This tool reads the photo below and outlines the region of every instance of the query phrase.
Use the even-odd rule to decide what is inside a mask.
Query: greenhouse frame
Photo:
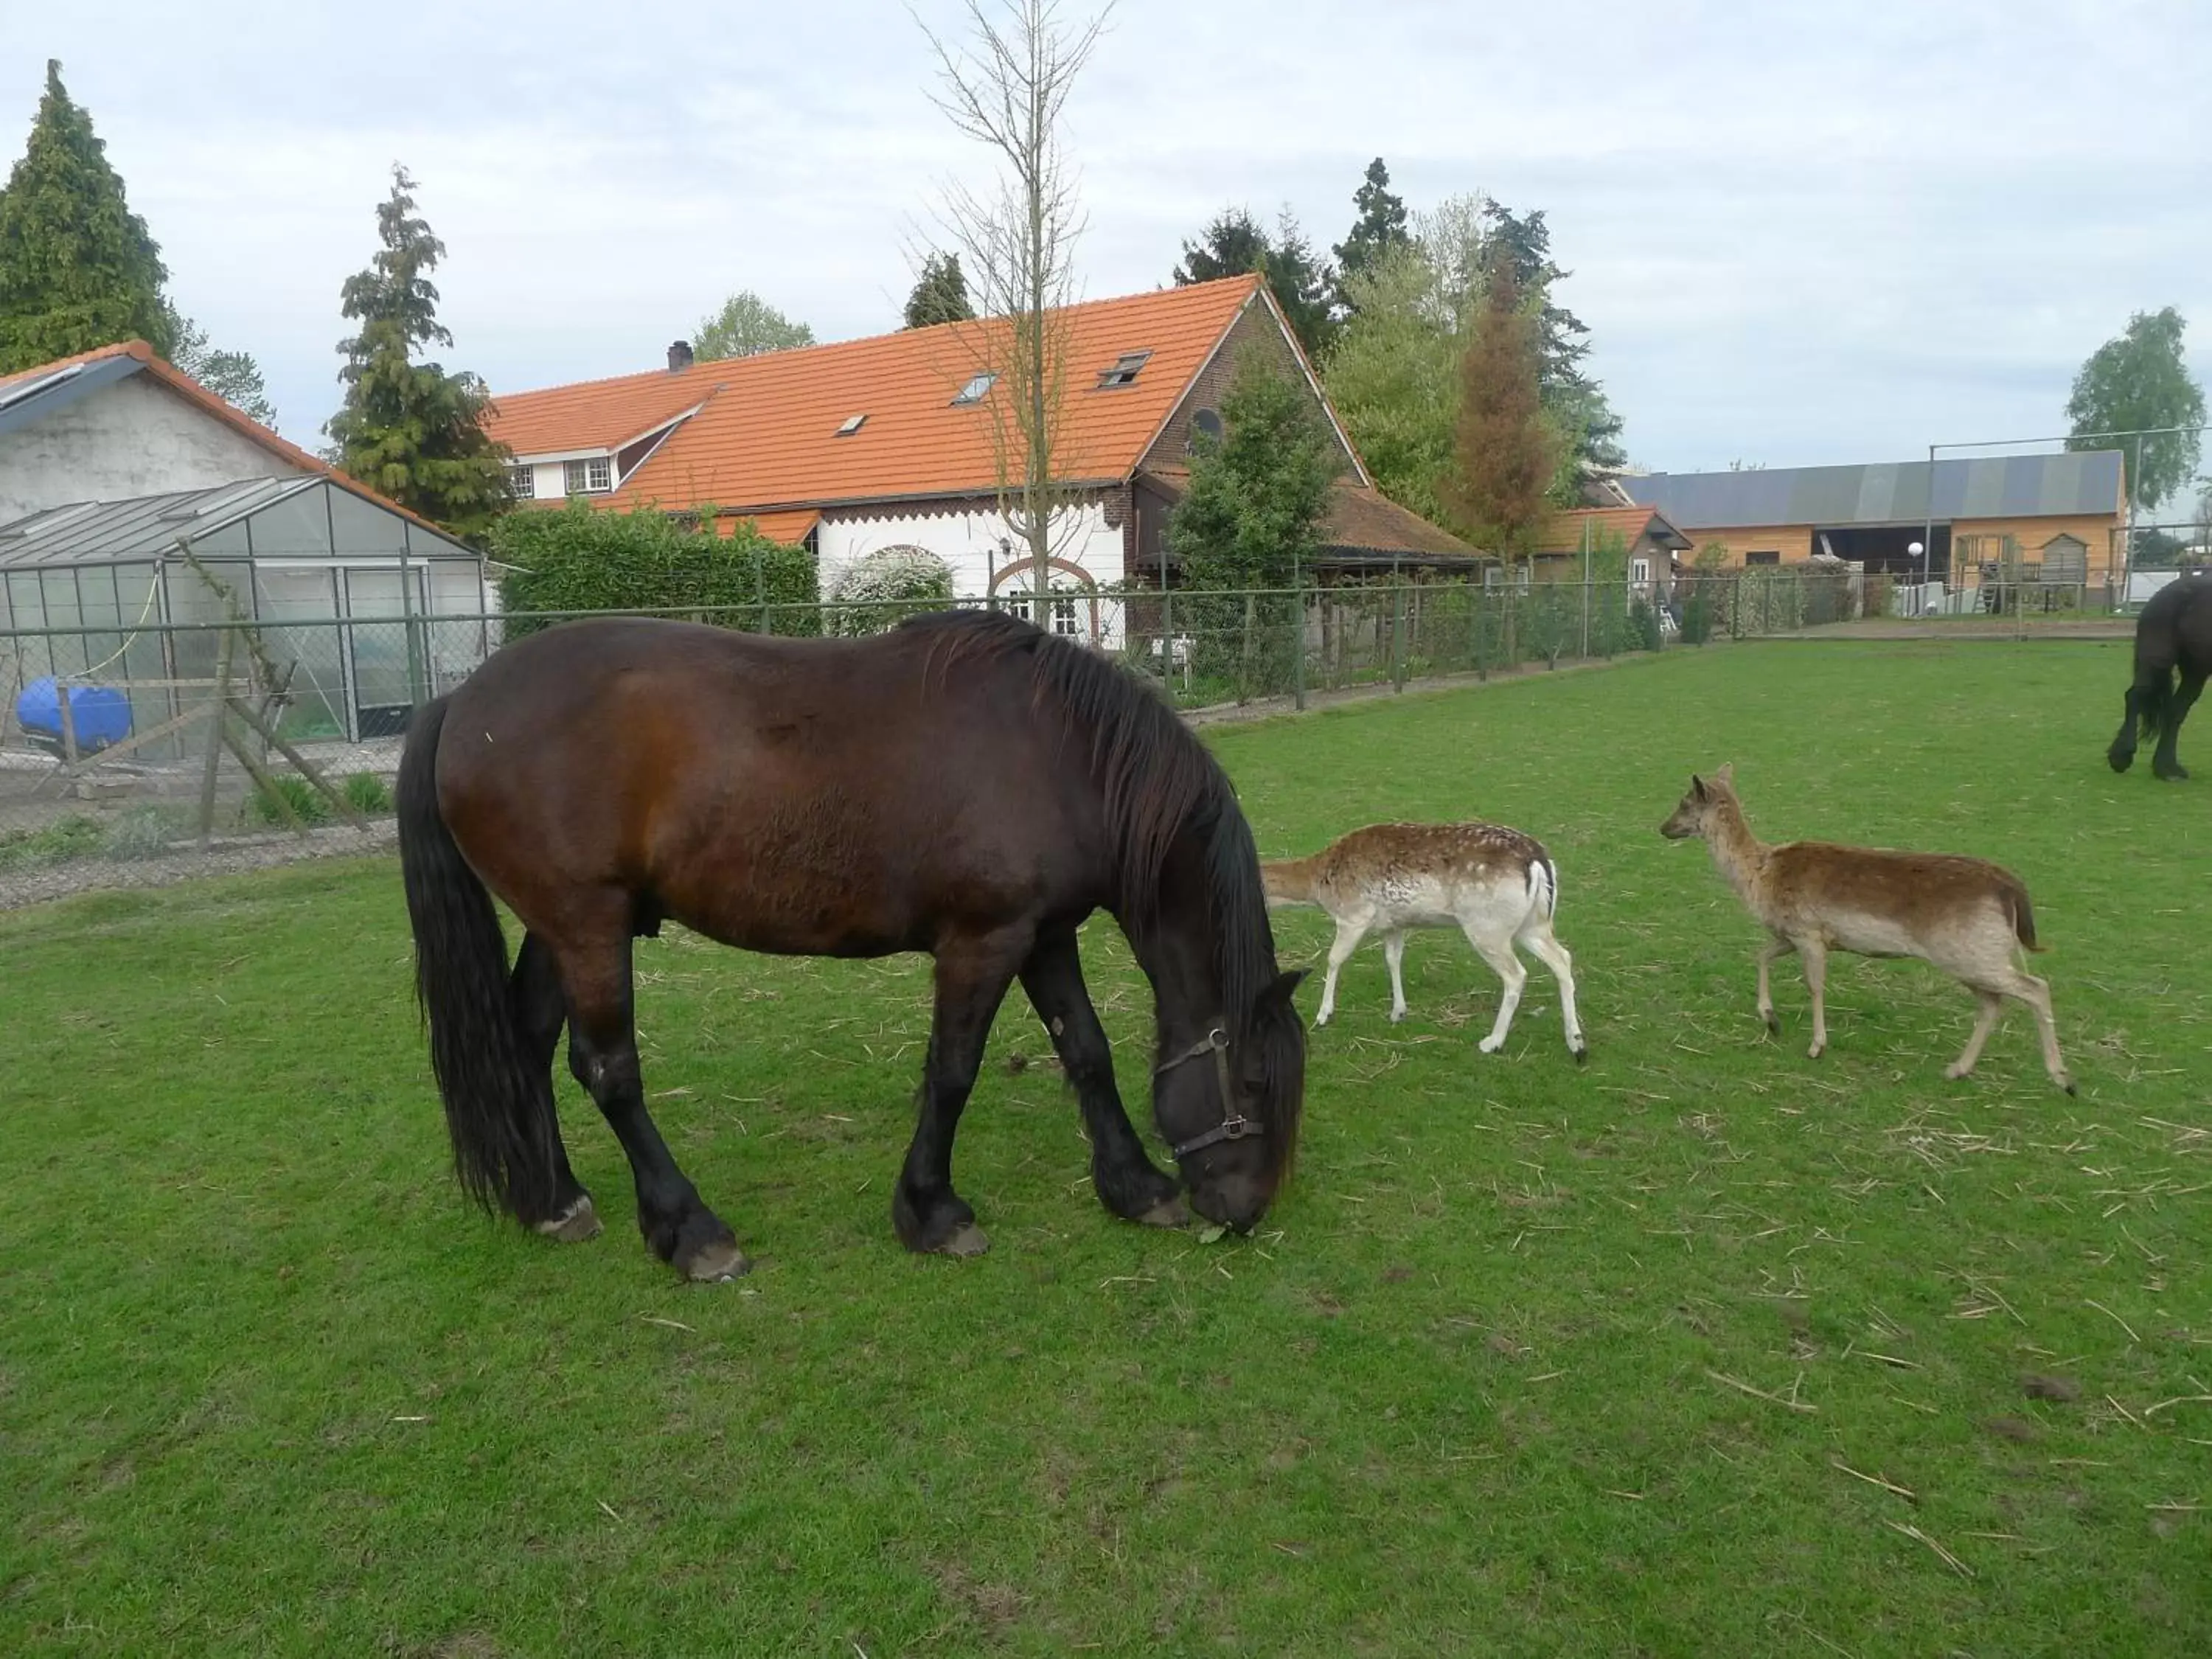
[[[211,692],[233,598],[258,635],[258,668],[276,679],[281,729],[289,739],[361,741],[398,734],[413,706],[459,684],[498,643],[483,557],[449,535],[338,478],[326,475],[244,480],[204,489],[55,507],[0,525],[0,690],[11,707],[23,688],[45,676],[118,689],[131,699],[132,727],[147,733]]]

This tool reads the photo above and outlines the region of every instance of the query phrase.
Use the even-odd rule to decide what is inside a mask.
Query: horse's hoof
[[[2108,755],[2108,761],[2112,769],[2119,774],[2124,774],[2130,769],[2134,757],[2133,753],[2123,754],[2115,753]]]
[[[727,1283],[750,1272],[751,1266],[734,1242],[725,1240],[713,1243],[698,1250],[683,1267],[682,1270],[688,1279],[696,1283]]]
[[[1164,1228],[1182,1228],[1189,1225],[1191,1218],[1188,1209],[1180,1197],[1171,1197],[1157,1202],[1136,1218],[1143,1225]]]
[[[574,1200],[561,1216],[536,1224],[535,1231],[560,1243],[581,1243],[598,1237],[603,1230],[590,1196],[585,1194]]]
[[[942,1243],[935,1247],[933,1252],[959,1257],[969,1257],[981,1255],[988,1250],[988,1239],[982,1231],[971,1222],[962,1225]]]
[[[2154,769],[2155,776],[2162,781],[2187,781],[2191,775],[2185,767],[2177,764],[2169,768]]]

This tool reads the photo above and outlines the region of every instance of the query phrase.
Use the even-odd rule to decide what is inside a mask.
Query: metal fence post
[[[1307,707],[1305,661],[1306,618],[1303,589],[1294,586],[1291,598],[1291,644],[1294,705],[1302,713]]]
[[[1394,586],[1394,609],[1391,670],[1394,690],[1402,692],[1406,683],[1405,647],[1406,590],[1402,584]]]

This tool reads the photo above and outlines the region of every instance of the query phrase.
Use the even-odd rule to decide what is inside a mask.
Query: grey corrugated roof
[[[0,525],[0,569],[155,560],[174,553],[176,540],[208,538],[277,504],[308,492],[343,487],[329,477],[310,475],[237,481],[210,488],[108,501],[86,501],[50,508]],[[434,536],[380,503],[348,490],[361,505],[400,526],[398,544],[418,544]],[[438,534],[441,554],[476,557],[471,549]]]
[[[1797,526],[1835,526],[1924,522],[1930,515],[1928,462],[1623,477],[1619,482],[1638,504],[1656,508],[1684,529]],[[1988,459],[1936,461],[1933,520],[1942,524],[1958,520],[2112,514],[2118,509],[2123,483],[2121,451],[2109,450]]]

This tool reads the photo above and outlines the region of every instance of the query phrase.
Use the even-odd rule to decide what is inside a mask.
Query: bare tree
[[[938,216],[967,271],[981,321],[960,331],[977,380],[991,376],[980,396],[991,426],[1000,512],[1030,552],[1033,601],[1042,620],[1056,535],[1069,534],[1071,495],[1056,476],[1055,462],[1067,370],[1067,307],[1074,297],[1073,248],[1082,228],[1073,172],[1062,146],[1061,118],[1073,82],[1097,45],[1106,13],[1079,25],[1067,24],[1053,0],[964,0],[971,40],[956,49],[917,20],[938,60],[939,87],[933,100],[960,132],[995,151],[1000,173],[988,191],[949,184]]]

